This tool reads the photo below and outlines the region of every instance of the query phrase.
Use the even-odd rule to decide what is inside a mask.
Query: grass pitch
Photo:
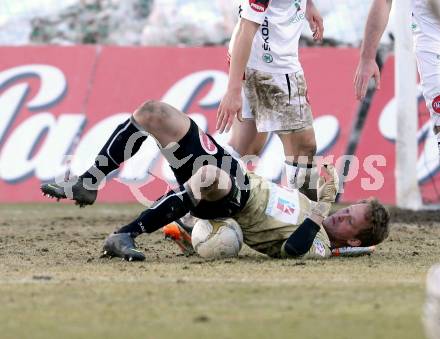
[[[424,298],[425,275],[429,267],[440,259],[440,223],[435,212],[415,213],[394,210],[391,236],[372,256],[359,258],[337,258],[325,261],[273,260],[244,247],[238,259],[212,261],[179,255],[178,247],[164,239],[161,232],[139,237],[138,245],[147,254],[147,262],[130,263],[115,259],[100,258],[100,251],[104,237],[116,227],[125,224],[143,209],[137,205],[98,205],[83,209],[67,204],[44,204],[38,205],[0,205],[0,338],[284,338],[424,338],[420,319]]]

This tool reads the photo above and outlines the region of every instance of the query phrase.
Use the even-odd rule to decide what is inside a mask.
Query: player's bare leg
[[[166,147],[172,143],[178,142],[187,132],[190,126],[190,120],[187,115],[168,104],[162,102],[150,100],[145,102],[137,108],[133,114],[133,118],[142,129],[155,138],[155,139],[162,147]]]
[[[200,168],[190,179],[185,185],[191,192],[191,196],[195,199],[194,203],[196,204],[202,200],[211,201],[216,201],[221,199],[227,195],[230,192],[232,184],[229,176],[226,172],[215,166],[207,165]]]
[[[258,133],[256,128],[255,121],[251,119],[244,119],[242,122],[235,118],[232,127],[231,132],[231,136],[228,143],[235,153],[233,156],[238,157],[249,155],[259,155],[261,152],[267,140],[267,133]]]
[[[286,167],[287,185],[291,188],[297,188],[312,200],[316,200],[316,192],[315,185],[310,186],[310,182],[313,181],[313,176],[316,175],[316,168],[313,159],[316,153],[316,143],[314,129],[312,127],[299,131],[277,132],[283,145],[286,161]]]

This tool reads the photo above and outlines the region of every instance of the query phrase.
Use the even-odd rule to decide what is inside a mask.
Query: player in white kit
[[[308,16],[316,40],[321,40],[323,31],[322,20],[310,0],[240,0],[240,19],[234,31],[231,41],[229,51],[231,58],[228,87],[225,95],[219,107],[217,127],[221,132],[229,130],[235,116],[254,120],[257,132],[276,132],[282,141],[286,158],[286,167],[289,186],[300,187],[304,182],[307,173],[312,172],[306,168],[312,166],[312,161],[316,151],[316,145],[311,108],[307,98],[307,88],[302,68],[298,58],[298,42],[305,23],[306,13],[306,6],[310,6]],[[245,136],[252,142],[254,136]],[[241,145],[248,145],[247,141],[243,140]]]
[[[423,93],[427,107],[430,113],[439,148],[439,156],[440,154],[440,19],[435,14],[428,0],[412,0],[412,25],[414,40],[414,45],[417,62]],[[375,61],[376,51],[381,37],[387,24],[392,2],[391,0],[374,0],[368,18],[365,31],[364,39],[361,50],[361,55],[355,78],[355,89],[357,98],[362,99],[365,95],[371,76],[375,79],[377,88],[380,88],[380,75],[378,67]]]

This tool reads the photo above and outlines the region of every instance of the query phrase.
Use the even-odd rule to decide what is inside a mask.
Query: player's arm
[[[388,23],[390,10],[391,10],[392,0],[374,0],[369,12],[365,30],[363,42],[361,48],[360,60],[356,72],[354,81],[356,97],[360,100],[364,98],[367,90],[369,81],[372,76],[375,80],[376,88],[380,89],[380,72],[375,60],[377,49],[382,35]]]
[[[254,37],[260,26],[259,23],[242,18],[239,23],[238,29],[232,46],[231,55],[227,92],[233,92],[241,95],[242,82],[246,67],[250,54]]]
[[[319,221],[315,219],[315,221],[312,215],[310,218],[306,218],[303,222],[290,236],[283,244],[281,250],[281,257],[288,257],[295,258],[300,257],[304,255],[309,252],[313,244],[315,238],[317,234],[320,230],[320,225]]]
[[[242,103],[241,93],[243,77],[252,47],[254,37],[261,24],[264,22],[271,0],[261,0],[257,1],[243,1],[241,5],[240,20],[236,31],[231,42],[232,46],[230,63],[229,78],[226,92],[219,106],[217,113],[217,123],[216,127],[221,134],[224,131],[228,132],[232,125],[234,117],[241,115]]]
[[[324,244],[322,241],[316,238],[324,219],[330,213],[331,204],[335,201],[339,186],[339,180],[337,172],[333,165],[329,164],[322,166],[323,174],[318,181],[317,190],[318,202],[312,202],[310,216],[304,220],[302,224],[295,230],[282,246],[281,251],[281,257],[302,257],[306,258],[311,257],[316,257],[316,252],[321,257],[327,257],[331,254],[329,246]]]
[[[241,114],[242,104],[241,92],[243,76],[250,54],[254,37],[260,25],[257,23],[241,17],[239,24],[238,29],[233,42],[231,53],[229,75],[227,90],[219,106],[217,114],[217,126],[216,126],[220,133],[229,131],[235,116]]]
[[[332,254],[329,241],[319,236],[320,226],[321,224],[316,223],[312,218],[307,218],[290,237],[286,240],[281,249],[281,258],[319,259],[330,258]]]
[[[324,28],[323,21],[322,17],[317,9],[314,4],[312,0],[307,0],[306,13],[306,17],[309,23],[310,28],[313,33],[313,39],[316,41],[322,41],[323,37]]]

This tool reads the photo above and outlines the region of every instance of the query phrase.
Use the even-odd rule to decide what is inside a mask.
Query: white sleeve
[[[262,24],[264,20],[267,13],[267,10],[272,0],[245,0],[241,1],[241,14],[240,12],[241,17],[259,24]]]

